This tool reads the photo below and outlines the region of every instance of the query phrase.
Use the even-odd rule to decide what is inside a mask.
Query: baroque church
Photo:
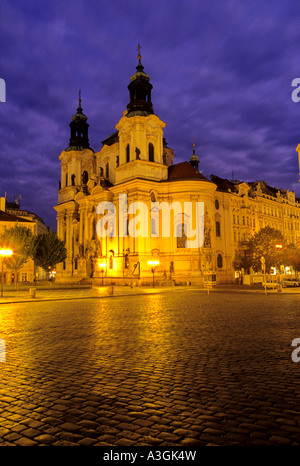
[[[139,52],[137,66],[128,86],[129,102],[113,133],[103,140],[101,149],[96,153],[89,145],[87,116],[83,113],[80,94],[78,108],[70,124],[70,139],[68,147],[60,153],[61,169],[61,179],[59,183],[58,204],[54,207],[57,213],[57,233],[59,238],[65,241],[68,254],[65,262],[57,265],[56,280],[68,282],[87,279],[99,283],[101,279],[107,284],[150,284],[154,278],[157,284],[203,283],[207,275],[215,275],[217,284],[234,282],[237,273],[233,266],[235,252],[239,245],[262,227],[269,225],[282,231],[288,242],[296,244],[300,238],[299,221],[300,205],[293,192],[270,187],[264,180],[248,183],[235,180],[226,180],[212,174],[209,180],[199,170],[199,160],[193,143],[193,152],[188,162],[174,163],[174,151],[168,147],[163,131],[166,125],[154,111],[151,94],[152,90],[149,75],[145,73]],[[193,216],[172,208],[177,203],[183,206],[184,202],[193,204],[202,203],[202,241],[190,248],[188,237],[194,223]],[[137,214],[127,207],[139,201],[148,207],[143,213],[147,235],[130,234],[129,228]],[[170,206],[170,234],[162,235],[162,228],[165,212],[158,207],[162,204]],[[105,214],[106,235],[100,235],[97,226]],[[99,205],[108,206],[105,212],[98,209]],[[126,208],[119,201],[126,196]]]

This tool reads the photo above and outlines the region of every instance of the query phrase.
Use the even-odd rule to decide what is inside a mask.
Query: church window
[[[130,146],[131,145],[127,144],[126,149],[126,163],[130,162]]]
[[[183,222],[182,224],[177,225],[176,231],[177,235],[177,248],[186,248],[186,243],[187,237],[185,233],[186,226]]]
[[[157,235],[156,226],[156,220],[155,218],[151,218],[151,235]]]
[[[217,266],[218,268],[222,268],[223,266],[223,259],[221,254],[218,254],[217,259]]]
[[[219,237],[221,236],[220,222],[218,221],[216,221],[216,236]]]
[[[68,173],[66,173],[65,181],[65,185],[67,188],[68,184]]]
[[[218,211],[219,207],[219,202],[217,198],[215,201],[215,207]]]
[[[109,164],[107,161],[106,166],[106,178],[109,178]]]
[[[149,160],[150,162],[154,162],[154,147],[152,143],[150,142],[148,147],[149,153]]]
[[[82,182],[83,184],[87,184],[88,180],[88,172],[86,171],[84,171],[82,175]]]

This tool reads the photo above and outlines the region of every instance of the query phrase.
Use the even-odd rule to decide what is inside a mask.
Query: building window
[[[126,163],[130,162],[130,146],[131,145],[127,144],[126,151]]]
[[[111,254],[109,258],[109,269],[113,269],[113,255]]]
[[[151,218],[151,234],[152,236],[156,236],[157,234],[156,224],[156,220],[155,218]]]
[[[154,162],[154,147],[152,143],[149,143],[148,150],[149,148],[149,160],[150,162]]]
[[[84,184],[84,185],[88,183],[88,172],[86,171],[84,171],[82,175],[82,184]]]
[[[27,273],[23,272],[22,271],[21,280],[22,282],[26,282],[27,280]]]
[[[186,248],[186,242],[187,238],[185,233],[185,229],[186,227],[184,223],[177,225],[176,231],[177,235],[177,248]]]
[[[220,223],[219,221],[216,221],[216,236],[219,237],[221,236]]]
[[[65,180],[65,185],[67,188],[68,184],[68,173],[66,173]]]
[[[235,215],[233,215],[233,224],[235,224]]]
[[[222,268],[223,266],[223,259],[221,254],[218,254],[217,259],[217,266],[218,268]]]
[[[217,198],[215,201],[215,207],[218,211],[219,207],[219,202]]]
[[[107,161],[106,166],[106,178],[109,178],[109,164]]]

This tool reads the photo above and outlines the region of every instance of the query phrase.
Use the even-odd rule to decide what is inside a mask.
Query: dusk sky
[[[298,158],[295,149],[300,141],[300,104],[291,100],[293,78],[300,78],[300,0],[229,0],[225,1],[207,0],[98,0],[82,1],[3,0],[0,4],[0,77],[6,81],[6,102],[0,103],[1,133],[0,143],[1,197],[6,193],[9,201],[21,195],[21,207],[40,215],[51,229],[56,229],[56,213],[52,207],[56,205],[60,166],[59,155],[69,144],[69,124],[78,104],[78,89],[82,90],[82,108],[88,118],[90,146],[96,151],[102,149],[101,141],[113,132],[129,101],[128,85],[137,65],[137,44],[141,44],[142,62],[153,86],[152,97],[154,111],[167,125],[164,131],[168,146],[175,151],[175,163],[190,159],[194,136],[202,173],[209,178],[212,173],[225,178],[246,181],[264,180],[272,186],[293,190],[300,197]]]

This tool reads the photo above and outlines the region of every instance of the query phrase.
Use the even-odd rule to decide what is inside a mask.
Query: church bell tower
[[[132,75],[128,86],[129,94],[129,102],[122,118],[116,126],[119,138],[119,165],[116,169],[116,184],[131,180],[137,178],[141,178],[158,181],[168,178],[168,167],[164,162],[163,129],[166,125],[158,117],[154,112],[151,97],[152,86],[149,75],[145,73],[141,60],[140,46],[138,46],[138,64],[136,67],[136,72]]]

